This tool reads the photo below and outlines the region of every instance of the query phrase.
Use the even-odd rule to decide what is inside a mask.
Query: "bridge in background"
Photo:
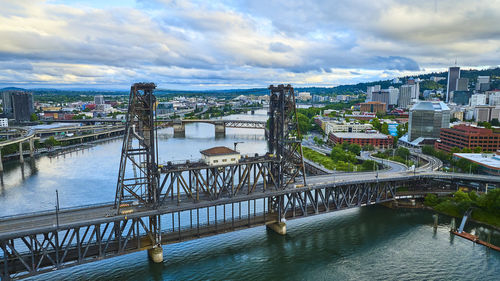
[[[263,225],[280,234],[286,234],[286,221],[335,211],[381,203],[428,193],[448,194],[465,185],[480,191],[500,185],[500,177],[478,175],[441,173],[428,166],[416,171],[395,171],[334,174],[307,176],[297,123],[293,88],[289,85],[270,86],[269,129],[267,133],[269,152],[264,155],[241,158],[237,163],[225,165],[208,165],[204,161],[157,164],[157,148],[156,123],[153,107],[156,100],[152,92],[156,86],[151,83],[136,83],[131,88],[128,113],[117,184],[115,202],[83,206],[60,210],[18,215],[0,218],[0,276],[5,280],[19,278],[148,249],[149,257],[155,262],[161,262],[163,258],[162,245]],[[265,129],[266,123],[220,120],[226,122],[224,126],[260,126]],[[219,120],[203,120],[209,122],[215,122]]]

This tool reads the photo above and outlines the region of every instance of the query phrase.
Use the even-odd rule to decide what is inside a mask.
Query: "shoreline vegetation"
[[[495,188],[497,189],[490,190],[486,193],[478,194],[474,191],[467,193],[460,190],[454,193],[452,197],[446,197],[440,198],[433,194],[427,194],[424,200],[424,206],[443,214],[461,219],[466,211],[470,208],[472,208],[471,219],[476,222],[481,223],[500,229],[500,188]]]

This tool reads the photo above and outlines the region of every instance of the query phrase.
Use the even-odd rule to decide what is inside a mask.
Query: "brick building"
[[[440,134],[440,139],[435,142],[435,148],[450,152],[453,147],[456,147],[460,149],[466,148],[473,149],[476,147],[481,147],[483,151],[496,151],[500,149],[500,132],[496,132],[491,129],[480,128],[462,124],[450,128],[442,128]]]
[[[393,143],[393,138],[394,137],[379,133],[333,133],[329,135],[329,141],[335,145],[337,144],[341,144],[345,142],[358,144],[362,146],[370,144],[378,148],[387,148],[392,147]]]

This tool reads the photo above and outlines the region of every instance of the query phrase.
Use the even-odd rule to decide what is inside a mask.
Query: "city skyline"
[[[0,13],[0,35],[5,43],[0,46],[0,86],[65,88],[75,87],[127,89],[132,81],[154,81],[163,88],[194,90],[202,90],[261,87],[282,82],[292,83],[297,86],[330,86],[388,79],[395,77],[447,70],[456,60],[461,68],[485,68],[498,66],[500,27],[493,22],[500,14],[500,1],[482,1],[471,3],[464,1],[409,1],[402,3],[394,1],[379,1],[375,3],[356,1],[327,2],[276,1],[271,3],[222,1],[206,3],[193,1],[83,1],[19,1],[2,3],[3,9]]]

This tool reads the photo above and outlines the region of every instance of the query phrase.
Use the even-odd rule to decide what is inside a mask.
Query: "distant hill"
[[[410,76],[399,77],[401,83],[393,85],[392,80],[383,80],[346,85],[341,85],[333,87],[295,87],[295,90],[302,92],[309,92],[313,94],[325,95],[354,94],[366,91],[368,86],[379,85],[383,88],[387,88],[390,86],[398,87],[407,80]],[[208,90],[203,91],[158,89],[154,92],[159,96],[182,95],[188,96],[211,95],[223,98],[229,98],[241,95],[265,95],[269,93],[268,88],[255,88],[251,89]],[[35,96],[40,95],[64,95],[68,96],[91,95],[127,95],[128,91],[122,90],[110,91],[102,90],[70,90],[41,88],[39,89],[30,89],[26,91],[33,92]],[[495,89],[500,89],[500,67],[480,70],[472,69],[461,69],[461,77],[468,78],[471,82],[475,82],[478,76],[490,76],[492,79],[491,88]],[[436,83],[431,81],[427,81],[421,84],[421,90],[431,89],[446,88],[447,71],[445,72],[435,72],[413,76],[413,78],[419,78],[423,80],[427,80],[434,76],[446,78]],[[11,90],[25,90],[25,89],[13,87],[1,88],[0,92]]]

